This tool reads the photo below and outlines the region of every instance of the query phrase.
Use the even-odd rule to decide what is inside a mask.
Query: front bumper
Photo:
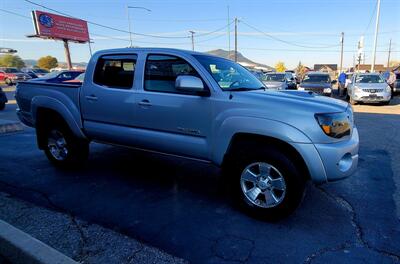
[[[354,173],[357,167],[358,163],[359,137],[357,128],[355,126],[353,129],[351,138],[347,140],[335,143],[325,144],[313,144],[295,143],[292,145],[296,148],[303,158],[309,171],[310,177],[313,182],[319,184],[327,182],[336,181],[348,177]]]
[[[390,101],[391,97],[391,93],[389,92],[367,93],[369,92],[358,92],[353,95],[353,100],[357,102],[371,103],[375,103],[384,102]]]

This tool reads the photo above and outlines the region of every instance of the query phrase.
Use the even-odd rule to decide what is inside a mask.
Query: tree
[[[7,54],[8,55],[1,56],[0,59],[0,66],[5,67],[15,67],[19,69],[25,67],[25,63],[24,62],[19,56],[15,55]]]
[[[295,70],[296,74],[297,74],[298,78],[302,79],[307,71],[306,67],[303,65],[302,64],[300,60],[299,63]]]
[[[286,69],[284,62],[279,61],[275,64],[275,68],[277,72],[284,72]]]
[[[58,62],[56,58],[51,56],[47,56],[39,58],[38,63],[37,61],[37,66],[40,68],[48,69],[49,70],[58,66]]]

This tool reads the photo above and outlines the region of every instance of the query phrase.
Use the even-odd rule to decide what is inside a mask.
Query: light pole
[[[372,57],[371,72],[374,72],[374,70],[376,59],[376,53],[378,37],[379,25],[380,10],[380,6],[381,0],[378,0],[377,5],[376,22],[375,29],[374,44]]]
[[[138,6],[127,6],[128,23],[129,32],[130,42],[130,47],[132,47],[132,31],[131,27],[130,14],[129,9],[141,9],[145,10],[149,12],[151,12],[151,10],[147,8]]]

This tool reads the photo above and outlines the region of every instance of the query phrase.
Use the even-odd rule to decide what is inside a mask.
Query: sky
[[[231,49],[234,49],[234,26],[232,22],[235,17],[239,18],[238,29],[238,51],[251,60],[273,66],[280,60],[291,70],[300,62],[312,68],[314,64],[340,63],[340,34],[344,31],[344,67],[353,66],[353,57],[357,52],[357,44],[361,36],[365,35],[365,63],[371,63],[374,37],[377,0],[218,0],[213,1],[207,0],[140,0],[136,1],[118,0],[47,0],[30,0],[33,2],[78,18],[128,31],[127,5],[149,8],[151,12],[140,9],[129,9],[132,32],[162,36],[167,38],[146,37],[133,35],[133,45],[145,47],[165,47],[185,49],[191,49],[190,30],[194,31],[195,50],[202,51],[217,49],[228,49],[228,22],[229,21]],[[34,30],[30,14],[32,10],[50,11],[23,0],[0,0],[0,47],[14,48],[18,51],[17,55],[24,59],[37,59],[42,56],[50,55],[55,57],[60,61],[66,61],[62,42],[58,41],[26,38],[26,35],[33,34]],[[386,64],[388,55],[389,41],[392,38],[392,60],[400,60],[400,0],[381,0],[381,7],[376,64]],[[130,46],[129,34],[89,24],[90,36],[93,42],[91,46],[93,51]],[[88,44],[80,44],[70,43],[72,62],[87,62],[90,57]],[[230,16],[228,21],[228,7]]]

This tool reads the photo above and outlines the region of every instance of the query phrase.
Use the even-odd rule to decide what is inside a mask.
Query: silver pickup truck
[[[82,84],[49,84],[38,82],[20,82],[17,87],[16,98],[19,107],[17,113],[23,123],[36,128],[38,147],[44,151],[51,162],[62,167],[69,167],[80,163],[87,158],[91,141],[125,146],[212,163],[222,168],[224,178],[235,194],[239,205],[248,212],[268,219],[286,216],[296,208],[302,199],[306,181],[310,180],[319,184],[346,178],[355,171],[357,166],[359,141],[357,129],[354,124],[352,108],[345,102],[321,96],[311,92],[293,91],[266,91],[262,83],[245,68],[229,60],[201,53],[171,49],[145,48],[127,48],[101,51],[94,54],[90,61]]]

